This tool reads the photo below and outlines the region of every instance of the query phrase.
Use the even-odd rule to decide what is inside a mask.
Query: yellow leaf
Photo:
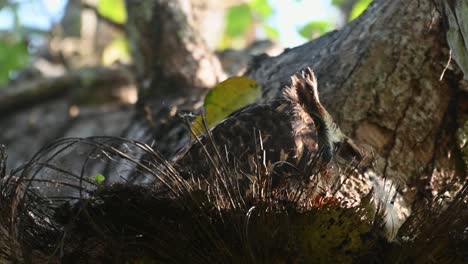
[[[205,117],[207,127],[205,128],[202,115],[197,116],[192,125],[192,129],[196,135],[200,135],[221,121],[236,110],[244,106],[255,102],[261,95],[261,89],[255,80],[245,77],[232,77],[220,83],[208,93],[204,101]]]
[[[127,63],[130,61],[130,57],[128,43],[127,39],[124,37],[117,37],[108,45],[107,45],[103,51],[102,56],[102,63],[105,65],[111,65],[117,61],[119,61],[123,63]]]

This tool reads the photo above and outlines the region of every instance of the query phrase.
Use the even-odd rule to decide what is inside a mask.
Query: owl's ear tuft
[[[284,92],[285,98],[295,105],[302,109],[309,115],[313,118],[318,118],[325,119],[329,117],[328,113],[325,109],[320,102],[318,93],[317,80],[311,68],[307,68],[298,75],[291,76],[291,86],[286,88]]]

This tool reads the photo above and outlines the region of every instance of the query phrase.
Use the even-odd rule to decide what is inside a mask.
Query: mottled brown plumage
[[[236,111],[208,132],[201,136],[200,141],[196,141],[180,153],[175,165],[184,178],[192,177],[196,179],[208,180],[214,177],[227,167],[230,172],[234,167],[240,180],[248,179],[258,174],[260,170],[268,171],[269,174],[278,176],[282,180],[289,176],[302,175],[309,171],[312,162],[316,168],[325,168],[337,155],[347,161],[362,159],[361,152],[348,137],[343,134],[318,99],[317,84],[314,74],[309,68],[298,76],[293,76],[291,86],[286,88],[283,98],[268,103],[249,105]]]

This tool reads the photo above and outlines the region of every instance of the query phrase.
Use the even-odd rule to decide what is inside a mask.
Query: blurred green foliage
[[[348,22],[353,20],[363,13],[364,11],[369,5],[372,1],[373,0],[357,0],[353,5],[350,12]],[[339,7],[342,6],[349,4],[352,0],[333,0],[331,1],[332,5]]]
[[[358,17],[361,14],[361,12],[362,14],[372,1],[373,0],[360,0],[356,2],[352,9],[349,19],[349,21],[351,21]]]
[[[20,27],[20,21],[18,13],[18,3],[14,2],[6,1],[0,1],[0,10],[4,9],[8,9],[12,13],[13,17],[13,29],[5,34],[0,36],[0,86],[1,86],[7,83],[11,76],[11,74],[25,66],[26,66],[29,57],[27,45],[23,38]]]
[[[266,37],[276,40],[279,36],[278,30],[269,24],[269,20],[273,14],[273,1],[265,0],[251,0],[246,3],[229,8],[225,18],[225,33],[219,46],[220,50],[229,47],[242,48],[257,37],[258,29],[262,30]],[[334,21],[330,20],[311,21],[298,29],[298,33],[306,39],[312,39],[320,36],[334,29]],[[346,10],[348,22],[359,16],[368,6],[373,0],[330,0],[331,4],[337,7],[346,7],[341,11]],[[293,0],[296,2],[305,2],[301,0]]]
[[[29,57],[27,48],[26,44],[22,41],[18,41],[5,39],[6,40],[0,40],[0,86],[6,83],[9,79],[11,73],[25,66],[28,61],[28,57]]]
[[[120,24],[124,24],[127,20],[127,13],[126,13],[124,0],[99,0],[97,8],[99,13],[103,16],[115,22]]]
[[[349,0],[333,0],[331,1],[332,5],[339,6],[343,5],[344,4],[348,1],[351,1]]]
[[[252,1],[248,3],[248,5],[252,10],[254,13],[255,14],[259,15],[261,19],[265,19],[269,17],[269,16],[273,14],[273,9],[268,1],[269,0],[250,0]]]
[[[279,37],[279,33],[278,30],[271,26],[267,24],[262,24],[262,27],[267,37],[271,39],[277,39]]]
[[[226,24],[225,33],[230,37],[241,37],[248,30],[250,26],[253,22],[253,18],[251,14],[251,8],[246,4],[241,5],[233,7],[229,9],[226,15]]]
[[[333,29],[333,24],[329,21],[312,21],[300,28],[298,31],[300,35],[308,39],[313,39],[318,37],[324,34]],[[365,11],[365,10],[372,1],[373,0],[357,0],[353,5],[350,12],[349,16],[349,20],[348,22],[353,20],[358,17],[361,13]],[[349,4],[353,0],[331,0],[331,4],[337,7],[343,6]]]
[[[222,40],[220,46],[221,49],[226,48],[237,42],[242,42],[247,39],[250,32],[254,32],[256,25],[260,27],[268,38],[276,39],[279,35],[277,30],[268,24],[268,18],[270,18],[273,13],[273,9],[268,0],[251,0],[250,2],[232,7],[228,9],[225,19],[225,32]]]
[[[300,28],[299,31],[300,35],[307,39],[312,39],[320,36],[329,31],[333,29],[333,25],[328,21],[312,21]]]

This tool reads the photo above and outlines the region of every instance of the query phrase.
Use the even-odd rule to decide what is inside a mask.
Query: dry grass
[[[363,262],[416,263],[461,263],[466,260],[467,234],[466,225],[468,221],[466,202],[468,193],[467,184],[447,206],[442,206],[441,198],[426,202],[424,206],[416,209],[397,234],[397,241],[390,242],[386,239],[383,223],[384,213],[375,208],[371,194],[363,199],[360,205],[350,208],[343,207],[339,199],[334,197],[324,197],[313,181],[281,187],[272,187],[268,171],[262,168],[249,183],[249,192],[237,180],[240,172],[233,166],[213,161],[212,165],[218,171],[214,180],[183,179],[173,167],[149,146],[130,140],[105,137],[95,137],[84,139],[75,138],[58,140],[43,148],[27,164],[3,177],[0,192],[0,258],[1,262],[62,263],[196,263],[326,263],[332,261],[343,263]],[[310,179],[319,178],[321,171],[315,168]],[[102,183],[98,174],[103,174],[106,178]]]

